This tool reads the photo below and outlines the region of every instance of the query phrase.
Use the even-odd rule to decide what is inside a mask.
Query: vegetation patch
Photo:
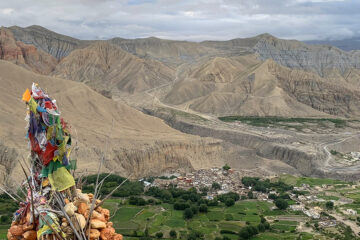
[[[218,119],[225,122],[239,122],[253,126],[258,127],[270,127],[290,129],[294,129],[298,131],[301,131],[307,128],[310,129],[321,129],[338,128],[342,128],[346,127],[348,122],[352,122],[357,120],[347,120],[331,118],[291,118],[271,116],[264,117],[254,116],[223,116]]]

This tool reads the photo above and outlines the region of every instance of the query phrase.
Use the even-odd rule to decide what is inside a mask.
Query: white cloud
[[[248,37],[267,32],[279,37],[288,38],[297,38],[303,40],[312,38],[321,39],[331,38],[336,39],[360,34],[360,11],[360,0],[354,0],[341,1],[335,0],[232,0],[101,0],[13,0],[11,1],[0,1],[0,23],[5,26],[18,25],[23,27],[36,24],[57,32],[83,39],[89,39],[118,37],[131,38],[152,36],[199,41],[207,39],[228,39],[240,37]]]
[[[15,10],[11,8],[2,8],[4,9],[0,9],[0,14],[7,15],[11,15]]]

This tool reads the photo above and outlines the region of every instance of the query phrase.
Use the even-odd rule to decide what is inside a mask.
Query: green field
[[[347,126],[347,120],[330,118],[296,118],[274,117],[270,116],[266,117],[250,116],[226,116],[222,117],[219,117],[220,120],[226,122],[233,122],[238,121],[250,125],[258,127],[275,127],[290,128],[295,129],[300,131],[304,128],[314,128],[312,127],[321,128],[329,128],[332,124],[336,128],[342,128]]]
[[[339,185],[348,184],[346,182],[338,180],[322,178],[299,177],[291,176],[293,175],[284,174],[279,177],[279,181],[280,180],[290,185],[296,186],[300,186],[303,184],[307,184],[311,187],[318,186],[320,186],[324,184],[334,185],[335,187],[338,183]]]
[[[209,212],[197,214],[190,220],[184,220],[183,215],[183,211],[174,210],[170,204],[166,204],[138,207],[127,205],[120,205],[116,213],[112,218],[114,225],[118,232],[124,234],[127,239],[131,239],[135,231],[138,236],[143,236],[146,228],[151,236],[160,231],[164,233],[164,239],[169,238],[169,231],[173,229],[186,238],[185,236],[192,230],[198,231],[204,234],[205,239],[215,239],[215,237],[227,236],[231,239],[238,239],[238,235],[227,233],[221,234],[220,231],[223,230],[238,233],[240,229],[248,224],[256,226],[260,223],[260,215],[268,216],[277,215],[275,216],[292,214],[291,212],[276,210],[270,210],[273,205],[267,202],[254,200],[237,201],[234,206],[228,207],[221,205],[214,207],[209,207]],[[298,223],[295,221],[279,221],[274,224],[273,230],[276,231],[287,233],[287,237],[296,236],[300,234],[289,232],[295,229]],[[253,239],[266,239],[266,237],[279,237],[278,233],[262,233]],[[286,238],[277,238],[280,239],[288,239]]]
[[[0,225],[0,239],[7,239],[7,230],[9,229],[10,225]]]

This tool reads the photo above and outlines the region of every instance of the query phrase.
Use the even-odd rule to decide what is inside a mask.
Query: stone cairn
[[[82,192],[76,185],[81,185],[81,180],[76,184],[73,176],[76,168],[76,160],[70,160],[70,153],[73,148],[71,140],[70,127],[60,116],[60,112],[55,100],[51,99],[37,84],[33,83],[31,91],[27,89],[23,95],[23,100],[27,106],[27,114],[25,119],[28,123],[27,128],[27,136],[31,150],[28,161],[18,161],[26,178],[23,184],[23,193],[26,199],[22,199],[17,193],[15,197],[8,193],[14,200],[20,199],[20,207],[14,214],[14,218],[7,235],[9,240],[18,240],[22,239],[29,240],[52,240],[57,239],[66,240],[70,239],[83,240],[122,240],[124,236],[115,233],[109,210],[101,207],[104,201],[112,195],[125,181],[117,187],[108,195],[104,199],[100,200],[98,195],[105,178],[100,181],[99,176],[101,165],[100,161],[97,179],[94,193],[87,194]]]

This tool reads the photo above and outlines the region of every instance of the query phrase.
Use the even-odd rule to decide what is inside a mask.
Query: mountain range
[[[345,51],[360,50],[360,37],[351,37],[353,38],[348,38],[340,40],[312,40],[306,41],[304,42],[310,44],[325,45],[331,45],[336,47]]]
[[[347,52],[335,47],[326,45],[310,45],[299,41],[279,39],[268,34],[264,34],[251,38],[216,41],[193,42],[165,40],[156,38],[132,39],[115,38],[108,40],[96,41],[80,40],[52,32],[39,26],[32,26],[25,28],[14,26],[5,30],[12,32],[15,41],[34,45],[41,53],[45,52],[58,60],[55,67],[51,65],[52,72],[44,74],[86,83],[94,89],[109,91],[113,95],[141,93],[162,86],[168,86],[156,96],[165,103],[191,109],[197,112],[218,115],[244,115],[267,116],[273,115],[290,116],[317,116],[358,117],[360,113],[357,102],[360,97],[359,87],[360,65],[360,51]]]
[[[249,164],[243,156],[251,155],[265,168],[275,171],[275,159],[269,168],[262,157],[254,155],[263,151],[278,156],[286,156],[283,146],[267,145],[266,139],[254,145],[265,148],[259,151],[248,144],[240,147],[217,138],[209,138],[185,134],[168,126],[160,119],[143,114],[149,106],[166,108],[206,121],[222,116],[236,115],[243,116],[267,116],[357,119],[360,115],[360,51],[345,51],[330,45],[313,45],[298,41],[280,39],[268,34],[263,34],[250,38],[216,41],[193,42],[166,40],[152,37],[140,39],[81,40],[56,33],[39,26],[21,27],[0,27],[0,76],[2,95],[0,99],[0,135],[5,140],[0,142],[0,176],[5,179],[7,175],[15,176],[18,170],[9,160],[18,154],[24,155],[23,119],[24,107],[18,100],[24,90],[36,81],[60,102],[65,117],[76,129],[79,145],[79,160],[81,167],[90,173],[97,168],[98,159],[106,155],[105,168],[137,177],[158,175],[168,171],[219,166],[231,161],[235,164]],[[293,167],[278,164],[282,170],[297,172]],[[297,149],[296,156],[310,158],[305,151],[300,153]],[[258,136],[251,136],[252,141],[260,141]]]

